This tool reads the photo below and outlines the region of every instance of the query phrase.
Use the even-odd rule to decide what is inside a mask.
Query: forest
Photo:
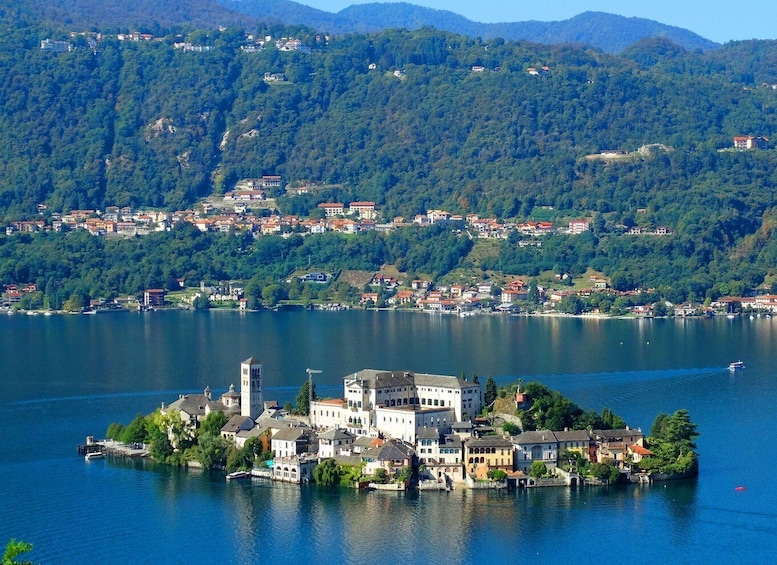
[[[439,278],[462,266],[531,277],[546,269],[578,276],[590,267],[612,278],[615,289],[662,287],[679,298],[734,293],[771,281],[777,257],[773,234],[777,155],[775,149],[732,151],[735,135],[773,136],[777,122],[777,41],[731,42],[712,52],[687,51],[665,39],[644,39],[616,56],[586,47],[474,39],[426,28],[324,38],[303,27],[262,26],[251,30],[154,29],[158,41],[121,41],[108,29],[94,49],[84,37],[40,22],[13,9],[0,10],[0,222],[37,217],[40,203],[50,212],[123,206],[186,209],[204,197],[232,190],[239,179],[281,174],[285,183],[319,183],[327,188],[305,196],[274,194],[279,212],[306,215],[322,201],[374,200],[387,220],[399,215],[408,218],[432,208],[512,220],[590,218],[595,229],[579,237],[551,236],[539,247],[519,247],[516,237],[501,242],[497,252],[477,262],[471,260],[472,241],[443,229],[284,239],[223,234],[195,234],[183,227],[139,239],[106,242],[81,233],[0,236],[0,284],[35,282],[63,300],[74,295],[105,296],[138,291],[172,277],[280,280],[305,264],[333,271],[349,268],[376,270],[386,263]],[[247,31],[258,37],[297,37],[311,52],[279,50],[270,41],[257,53],[244,52]],[[672,236],[626,238],[623,229],[632,226],[669,226]],[[61,53],[40,49],[41,40],[70,40],[75,49]],[[212,47],[208,52],[186,52],[172,45],[181,41]],[[628,158],[613,160],[585,158],[603,151],[622,151]],[[283,73],[287,81],[266,82],[265,73]],[[547,66],[536,76],[526,70]]]

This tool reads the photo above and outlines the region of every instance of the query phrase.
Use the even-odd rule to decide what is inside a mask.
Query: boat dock
[[[106,439],[97,441],[91,436],[87,436],[85,444],[79,444],[77,448],[77,453],[85,457],[91,454],[98,453],[121,457],[147,457],[149,454],[147,445],[140,443],[132,443],[128,444]]]

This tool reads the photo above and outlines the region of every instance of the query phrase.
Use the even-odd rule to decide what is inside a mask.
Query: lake
[[[118,313],[93,316],[3,316],[0,320],[0,379],[7,403],[0,416],[4,450],[0,454],[0,484],[6,485],[0,505],[0,542],[15,538],[35,544],[29,558],[41,563],[282,563],[511,562],[599,563],[619,559],[658,563],[773,563],[777,557],[777,493],[768,458],[775,434],[771,427],[777,414],[773,351],[777,342],[777,319],[627,320],[492,316],[455,317],[407,312],[301,312],[192,312]],[[315,376],[319,395],[341,397],[343,376],[364,368],[406,370],[439,374],[492,376],[500,383],[537,380],[562,392],[584,408],[610,409],[647,433],[656,414],[687,408],[699,431],[700,475],[697,481],[646,486],[494,492],[406,493],[334,491],[250,481],[229,485],[222,475],[158,467],[145,461],[85,461],[75,451],[87,435],[103,436],[110,422],[128,423],[137,413],[148,413],[184,392],[200,392],[209,385],[216,396],[238,381],[239,362],[251,355],[263,360],[266,398],[292,401],[311,368],[323,371]],[[726,365],[742,358],[745,370],[731,375]]]

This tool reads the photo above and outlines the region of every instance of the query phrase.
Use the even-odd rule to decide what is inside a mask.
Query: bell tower
[[[251,357],[241,363],[240,375],[241,391],[241,415],[250,417],[255,420],[263,411],[263,401],[262,362]]]

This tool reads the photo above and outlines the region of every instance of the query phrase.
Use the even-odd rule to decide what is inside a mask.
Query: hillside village
[[[644,447],[644,436],[639,429],[597,430],[539,430],[507,435],[480,416],[485,405],[480,383],[456,377],[400,371],[364,370],[343,377],[343,399],[313,399],[308,417],[292,415],[263,397],[263,363],[251,357],[240,364],[240,391],[233,387],[216,399],[208,386],[202,394],[185,394],[161,408],[161,414],[178,417],[193,435],[210,413],[221,412],[228,418],[219,435],[241,449],[251,438],[258,438],[272,454],[269,464],[255,462],[253,475],[291,483],[311,482],[317,465],[330,458],[337,464],[362,470],[358,485],[373,481],[373,488],[405,489],[411,476],[417,477],[419,489],[448,489],[465,484],[472,488],[503,488],[507,486],[566,485],[597,481],[579,476],[570,461],[603,462],[625,474],[651,452]],[[517,409],[531,407],[531,401],[519,386],[512,401]]]
[[[592,218],[575,218],[562,225],[547,221],[503,221],[494,217],[483,218],[476,214],[456,215],[440,209],[432,209],[409,220],[399,216],[382,223],[380,210],[374,202],[325,202],[318,204],[314,217],[281,215],[268,205],[267,191],[284,190],[294,194],[305,194],[311,187],[283,187],[281,176],[267,175],[260,178],[243,180],[220,198],[208,198],[193,209],[170,212],[109,205],[105,210],[73,210],[67,213],[49,212],[45,204],[39,204],[40,219],[12,221],[5,228],[5,234],[84,230],[96,237],[140,237],[155,232],[171,230],[178,223],[187,222],[202,232],[247,234],[256,239],[268,236],[288,237],[294,234],[309,238],[330,232],[354,235],[366,231],[386,232],[410,226],[421,228],[440,226],[475,240],[505,240],[512,237],[519,247],[542,246],[543,237],[553,234],[575,237],[592,230]],[[585,284],[570,288],[567,273],[556,273],[554,284],[531,284],[528,279],[508,278],[504,281],[484,280],[463,284],[445,284],[428,279],[403,280],[402,273],[392,274],[377,272],[369,275],[346,306],[408,308],[429,312],[453,313],[463,316],[484,312],[517,313],[526,311],[580,313],[573,298],[588,298],[595,293],[604,293],[612,299],[619,297],[638,303],[642,290],[613,290],[608,277],[593,273]],[[153,309],[174,305],[190,307],[197,297],[206,298],[210,304],[232,306],[242,310],[252,309],[245,295],[245,281],[221,281],[217,284],[199,282],[183,301],[171,302],[168,296],[173,289],[149,288],[140,296],[121,297],[111,301],[98,298],[82,309],[86,312],[114,309]],[[723,297],[708,304],[667,304],[657,312],[653,304],[631,304],[619,311],[641,317],[657,315],[693,316],[746,310],[771,314],[777,310],[777,296],[754,292],[744,297]],[[0,307],[11,312],[24,304],[23,298],[39,290],[33,282],[19,281],[6,285],[0,299]],[[301,283],[326,286],[337,279],[336,275],[311,269],[302,273],[294,273],[286,282],[296,279]],[[665,225],[650,229],[638,225],[628,228],[622,225],[620,235],[627,237],[672,236],[673,230]],[[185,280],[179,279],[179,291],[187,288]],[[315,305],[329,309],[333,305]]]

